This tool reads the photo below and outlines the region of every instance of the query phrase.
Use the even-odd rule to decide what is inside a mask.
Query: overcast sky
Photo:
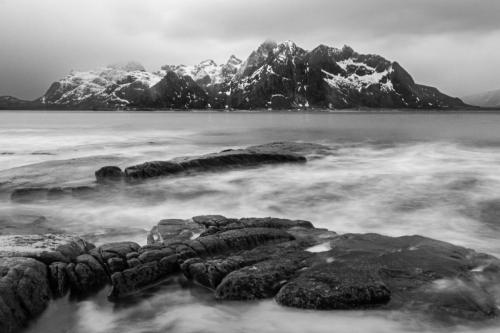
[[[500,88],[500,0],[225,0],[0,0],[0,94],[32,99],[41,96],[52,82],[64,76],[72,69],[84,70],[133,59],[140,62],[149,70],[157,70],[163,64],[193,64],[209,58],[223,63],[232,53],[243,59],[264,40],[292,40],[302,47],[310,50],[320,43],[340,47],[346,43],[359,52],[380,54],[403,65],[419,83],[434,85],[446,93],[460,96],[471,93]]]

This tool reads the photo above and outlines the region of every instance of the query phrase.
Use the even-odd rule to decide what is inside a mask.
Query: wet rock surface
[[[76,186],[48,186],[22,187],[14,188],[10,193],[10,198],[12,202],[27,204],[34,202],[70,199],[85,200],[108,199],[109,195],[124,192],[121,185],[132,184],[151,178],[190,175],[199,173],[258,167],[267,165],[293,163],[297,164],[306,163],[308,159],[320,158],[332,152],[332,148],[327,146],[313,143],[287,142],[276,142],[239,149],[228,149],[220,152],[197,156],[178,157],[168,161],[153,161],[127,167],[123,170],[117,166],[107,165],[94,172],[96,181],[93,185],[86,183]]]
[[[17,257],[0,257],[0,332],[13,332],[17,331],[21,328],[31,319],[42,313],[48,305],[51,293],[47,277],[47,267],[43,263],[31,258]]]
[[[389,237],[376,234],[349,234],[339,235],[332,231],[316,228],[308,221],[273,218],[229,218],[219,215],[205,215],[185,220],[175,219],[162,220],[151,230],[147,245],[141,246],[133,242],[109,243],[96,247],[80,239],[65,235],[4,235],[0,240],[0,311],[2,332],[14,332],[45,309],[50,299],[64,296],[69,292],[76,298],[87,297],[110,283],[109,301],[119,301],[180,275],[192,283],[211,289],[218,300],[249,300],[273,298],[281,305],[298,308],[322,310],[377,309],[392,309],[422,312],[442,318],[450,317],[468,320],[481,320],[498,315],[495,293],[500,282],[500,262],[497,258],[447,243],[419,236]]]
[[[180,157],[167,161],[154,161],[128,167],[123,171],[119,168],[115,166],[106,166],[96,171],[95,175],[98,183],[111,183],[126,180],[130,182],[151,178],[193,173],[218,171],[229,169],[254,167],[271,164],[292,163],[304,163],[308,160],[305,155],[312,154],[324,154],[331,149],[323,145],[308,143],[284,142],[273,143],[250,147],[242,149],[228,149],[217,153],[213,153],[199,156],[184,157]]]

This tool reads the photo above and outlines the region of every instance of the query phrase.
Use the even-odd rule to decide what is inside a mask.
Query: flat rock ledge
[[[498,309],[494,296],[500,282],[500,259],[447,243],[419,236],[389,237],[376,234],[337,234],[330,230],[315,228],[309,221],[272,218],[227,218],[216,214],[186,219],[168,219],[160,221],[151,231],[145,246],[130,242],[111,243],[96,247],[80,238],[68,235],[17,235],[0,236],[0,332],[17,332],[46,308],[50,300],[69,294],[78,298],[86,297],[108,285],[112,285],[109,297],[110,302],[119,301],[172,278],[185,286],[193,284],[211,289],[217,300],[250,300],[274,298],[280,305],[305,309],[326,310],[375,309],[418,311],[440,319],[481,320],[498,316]]]
[[[100,169],[95,172],[97,183],[106,184],[120,182],[124,180],[128,182],[135,182],[150,178],[180,175],[185,174],[205,172],[211,172],[232,169],[255,167],[271,164],[294,163],[305,163],[307,160],[306,155],[313,157],[325,154],[332,149],[326,146],[312,143],[282,142],[275,142],[262,145],[249,147],[242,149],[228,149],[217,153],[213,153],[199,156],[184,157],[180,157],[167,161],[154,161],[128,167],[123,170],[116,166],[107,166]]]
[[[266,165],[292,163],[299,164],[306,163],[308,158],[312,159],[322,157],[332,152],[331,147],[313,143],[281,142],[276,142],[240,149],[229,149],[219,152],[199,156],[183,157],[178,157],[168,161],[152,161],[128,167],[123,170],[117,166],[104,166],[95,172],[96,184],[71,186],[21,187],[13,190],[10,196],[11,201],[18,203],[28,203],[40,201],[67,199],[93,199],[109,195],[110,188],[123,183],[134,184],[151,178],[181,176],[207,172],[214,172],[263,166]]]

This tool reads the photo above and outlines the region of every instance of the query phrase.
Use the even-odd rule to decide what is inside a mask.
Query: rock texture
[[[500,260],[465,248],[418,236],[390,237],[374,234],[353,234],[339,235],[327,230],[314,228],[310,222],[268,218],[252,218],[234,219],[216,215],[194,217],[189,220],[163,220],[151,232],[148,245],[138,250],[139,255],[132,268],[112,275],[113,290],[110,296],[115,299],[129,295],[153,283],[157,283],[180,271],[193,282],[214,290],[214,297],[223,300],[245,300],[275,297],[278,303],[287,306],[311,309],[359,309],[367,308],[394,309],[407,309],[426,312],[444,318],[448,316],[470,319],[482,319],[498,315],[495,300],[490,293],[500,281]]]
[[[96,247],[78,238],[66,235],[44,235],[0,236],[0,332],[17,332],[46,308],[50,299],[65,296],[69,291],[73,297],[85,297],[111,283],[110,301],[117,301],[180,275],[196,284],[213,290],[214,298],[221,300],[249,300],[273,298],[281,305],[306,309],[326,310],[377,309],[418,311],[441,319],[450,317],[466,320],[484,320],[498,315],[495,293],[500,282],[500,259],[447,243],[419,236],[389,237],[376,234],[349,234],[339,235],[332,231],[316,228],[309,221],[272,218],[227,218],[221,215],[205,215],[186,220],[174,219],[161,220],[151,231],[145,246],[130,242],[109,243]]]
[[[45,310],[51,298],[62,297],[70,290],[71,286],[67,267],[78,260],[94,246],[77,237],[66,235],[44,234],[46,235],[0,235],[0,332],[17,332],[26,325],[30,319],[34,318]],[[94,276],[93,271],[88,274]],[[87,286],[83,287],[87,290]]]
[[[304,163],[307,161],[306,157],[299,154],[310,153],[324,153],[331,148],[324,146],[315,144],[287,142],[281,142],[249,147],[244,149],[228,149],[217,153],[213,153],[200,156],[184,157],[180,157],[167,161],[154,161],[128,167],[123,171],[118,167],[114,166],[106,166],[96,171],[95,175],[98,183],[110,183],[122,181],[124,179],[130,182],[152,178],[204,172],[210,172],[231,169],[254,167],[271,164],[292,163]]]
[[[0,257],[0,332],[14,332],[20,329],[31,319],[42,313],[47,306],[50,299],[51,294],[47,277],[47,267],[42,263],[34,259],[21,257]]]

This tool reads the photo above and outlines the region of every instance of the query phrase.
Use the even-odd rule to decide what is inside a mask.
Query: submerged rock
[[[76,186],[74,187],[43,187],[21,188],[15,189],[11,194],[11,200],[20,203],[28,203],[37,201],[67,199],[68,198],[84,199],[93,198],[98,194],[99,189],[91,186]]]
[[[222,152],[193,157],[179,158],[169,161],[162,161],[148,162],[138,165],[126,168],[124,172],[126,180],[138,180],[163,176],[169,176],[182,173],[199,172],[216,171],[222,169],[240,168],[253,167],[268,164],[291,163],[303,163],[307,161],[305,157],[293,154],[271,153],[263,153],[241,149],[242,150],[227,150]]]
[[[307,160],[305,155],[312,154],[324,154],[331,149],[323,145],[308,143],[282,142],[277,142],[258,146],[254,146],[243,149],[230,149],[219,152],[199,156],[185,157],[180,157],[167,161],[154,161],[128,167],[122,172],[120,168],[115,166],[107,166],[96,171],[96,178],[98,183],[111,183],[120,181],[124,178],[128,181],[134,181],[165,176],[171,176],[189,173],[208,172],[228,169],[253,167],[270,164],[291,163],[305,163]]]
[[[111,182],[118,182],[122,180],[124,175],[123,171],[118,167],[114,166],[105,166],[95,172],[95,176],[98,183],[103,183],[105,184]]]

